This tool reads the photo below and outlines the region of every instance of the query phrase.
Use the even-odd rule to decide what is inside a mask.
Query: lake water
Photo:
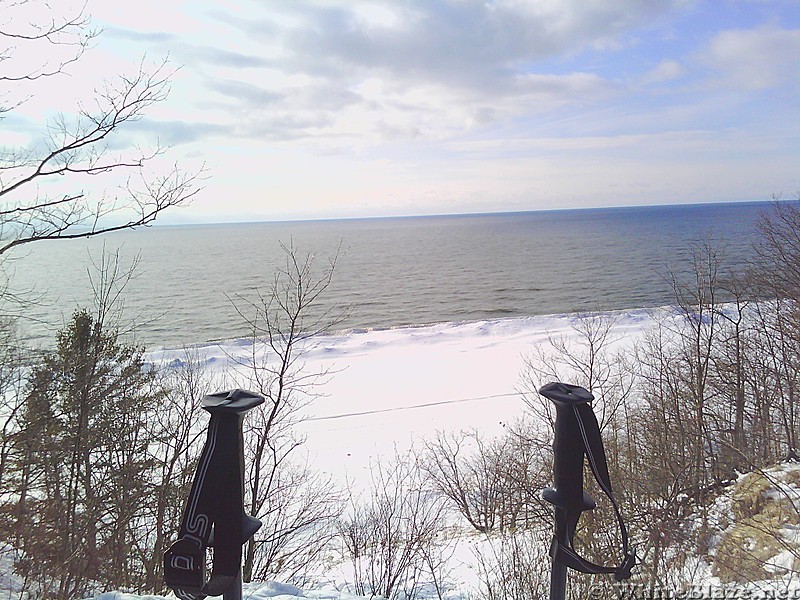
[[[155,227],[93,239],[35,243],[8,262],[13,288],[37,295],[41,302],[27,310],[23,331],[31,344],[46,345],[75,308],[92,303],[88,274],[103,252],[119,250],[124,264],[139,256],[139,267],[124,293],[126,319],[137,322],[137,340],[151,347],[176,347],[246,336],[247,328],[231,302],[232,297],[255,298],[259,290],[266,292],[284,257],[280,243],[293,244],[301,254],[312,253],[320,269],[339,252],[333,280],[319,308],[353,307],[339,329],[376,329],[434,323],[463,322],[591,310],[615,310],[660,306],[671,302],[667,271],[685,272],[691,245],[712,236],[723,245],[728,267],[743,268],[750,255],[757,220],[769,203],[737,203],[426,217]]]

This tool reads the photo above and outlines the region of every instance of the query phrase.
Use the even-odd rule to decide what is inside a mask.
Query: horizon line
[[[335,221],[389,220],[402,219],[429,218],[468,217],[541,213],[594,211],[628,209],[638,209],[674,207],[694,207],[714,205],[726,205],[765,204],[798,200],[791,198],[771,198],[760,200],[755,199],[676,203],[633,204],[606,206],[590,206],[509,210],[490,210],[486,211],[398,214],[353,216],[321,216],[299,217],[269,218],[256,217],[246,220],[192,221],[163,223],[157,220],[147,227],[171,227],[221,225],[228,225],[298,223],[328,222]]]

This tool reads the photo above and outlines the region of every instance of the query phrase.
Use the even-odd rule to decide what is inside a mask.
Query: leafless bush
[[[342,513],[344,506],[338,486],[330,477],[311,470],[306,464],[283,465],[275,474],[270,499],[260,517],[264,524],[254,538],[254,579],[263,580],[278,578],[282,581],[299,585],[303,585],[311,568],[321,563],[336,535],[336,521]]]
[[[173,540],[182,519],[185,500],[189,493],[208,421],[207,414],[199,408],[204,395],[217,391],[218,383],[195,348],[186,348],[181,357],[161,367],[159,383],[163,390],[158,408],[148,421],[147,434],[150,440],[149,451],[152,467],[149,482],[148,501],[137,523],[137,534],[130,551],[144,567],[143,581],[137,587],[140,591],[163,590],[163,554]]]
[[[482,600],[526,600],[543,597],[544,592],[549,587],[550,560],[548,554],[552,533],[543,526],[521,530],[487,534],[475,547],[473,551],[476,561],[476,569],[481,581],[478,597]]]
[[[343,556],[352,566],[354,577],[354,592],[361,595],[380,596],[392,600],[399,598],[411,600],[418,597],[426,581],[420,577],[424,572],[438,589],[442,586],[441,566],[443,561],[436,555],[436,549],[445,524],[445,512],[440,497],[426,490],[419,466],[410,456],[398,456],[392,465],[379,463],[372,468],[372,481],[367,498],[354,498],[338,523]]]
[[[517,428],[498,438],[487,440],[476,431],[456,433],[439,432],[434,440],[427,441],[421,467],[435,490],[446,498],[475,530],[484,533],[497,529],[504,530],[524,525],[541,514],[541,502],[538,491],[543,487],[542,472],[543,462],[521,429]]]

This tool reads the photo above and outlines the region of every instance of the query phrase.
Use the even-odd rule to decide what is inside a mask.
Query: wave
[[[462,351],[467,351],[472,340],[480,338],[484,344],[487,338],[492,338],[495,344],[501,345],[510,340],[528,339],[532,344],[539,343],[550,335],[568,335],[578,320],[587,316],[609,318],[613,323],[615,329],[629,331],[646,327],[654,322],[656,316],[675,311],[672,306],[593,312],[578,312],[518,317],[501,317],[477,320],[470,320],[381,327],[359,327],[319,334],[309,340],[304,350],[308,359],[330,358],[332,354],[344,356],[372,352],[384,347],[405,348],[412,352],[416,345],[427,344],[449,345],[459,343],[463,345]],[[222,367],[225,358],[242,357],[244,353],[251,354],[254,342],[252,338],[232,338],[195,345],[190,348],[200,359],[216,363],[218,367]],[[155,363],[168,363],[186,354],[186,348],[166,348],[148,352],[148,361]]]

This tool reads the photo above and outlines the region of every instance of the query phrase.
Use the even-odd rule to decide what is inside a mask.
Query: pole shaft
[[[586,509],[583,488],[583,471],[584,453],[575,406],[593,400],[592,393],[578,386],[553,382],[539,388],[539,393],[553,402],[556,408],[556,416],[554,427],[553,451],[554,455],[553,468],[554,489],[545,490],[545,499],[554,505],[554,536],[551,548],[551,565],[550,600],[566,600],[567,566],[557,561],[558,547],[570,547],[574,530],[575,522],[568,521],[568,515],[575,515]]]
[[[227,591],[223,593],[223,600],[242,600],[242,572],[241,567],[237,576],[233,583]]]
[[[567,574],[567,566],[555,560],[556,553],[555,552],[556,548],[559,543],[568,543],[569,536],[565,509],[557,506],[554,509],[554,520],[555,526],[554,537],[551,549],[551,555],[553,558],[551,562],[550,600],[565,600],[566,596]]]
[[[549,600],[565,600],[566,594],[567,572],[567,567],[552,560]]]

